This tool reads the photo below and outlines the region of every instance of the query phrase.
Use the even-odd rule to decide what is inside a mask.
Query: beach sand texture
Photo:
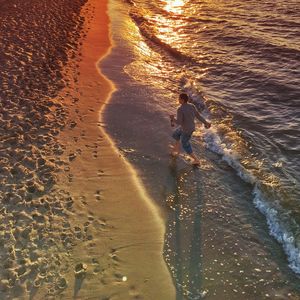
[[[175,299],[175,293],[172,281],[162,256],[164,226],[158,212],[140,184],[136,173],[118,152],[104,130],[104,124],[99,121],[99,112],[115,88],[113,84],[103,77],[96,68],[97,61],[106,54],[110,46],[106,1],[89,0],[23,1],[12,0],[7,2],[0,1],[0,44],[0,74],[0,121],[1,125],[0,162],[1,205],[0,212],[0,258],[3,266],[0,271],[0,299]]]

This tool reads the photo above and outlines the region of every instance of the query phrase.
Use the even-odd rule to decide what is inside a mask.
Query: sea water
[[[242,299],[300,299],[300,163],[299,159],[300,149],[300,38],[299,33],[300,8],[299,1],[217,1],[159,0],[151,1],[139,0],[131,1],[111,0],[109,10],[114,47],[111,53],[101,65],[102,70],[116,85],[117,89],[106,109],[105,118],[107,128],[121,151],[138,170],[143,182],[167,218],[164,255],[178,292],[178,299]],[[207,130],[199,124],[192,140],[194,150],[201,160],[200,169],[193,169],[184,155],[175,161],[169,157],[168,151],[172,130],[169,123],[169,114],[175,114],[180,92],[185,92],[198,103],[203,115],[213,123],[211,129]]]

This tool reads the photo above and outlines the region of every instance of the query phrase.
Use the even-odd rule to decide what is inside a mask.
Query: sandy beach
[[[0,299],[175,299],[175,292],[171,277],[162,256],[164,233],[164,223],[157,208],[144,190],[133,167],[123,158],[105,131],[105,125],[101,120],[101,113],[116,87],[97,70],[97,62],[107,54],[111,46],[106,1],[34,1],[30,4],[14,1],[4,5],[0,14],[2,31],[6,32],[0,39],[4,46],[0,56],[3,62],[1,86],[1,108],[0,112],[1,132],[0,156],[1,204],[1,256],[3,267],[0,273]]]

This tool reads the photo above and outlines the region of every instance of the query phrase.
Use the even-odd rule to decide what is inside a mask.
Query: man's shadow
[[[202,299],[202,289],[201,291],[202,279],[202,257],[201,250],[202,246],[201,239],[201,213],[203,205],[203,198],[201,186],[202,179],[201,170],[191,166],[187,166],[179,167],[180,164],[173,159],[170,164],[170,173],[168,177],[168,190],[166,202],[169,207],[169,212],[165,238],[164,255],[177,289],[177,300],[190,299]]]
[[[86,276],[85,272],[80,274],[76,274],[75,276],[74,289],[73,295],[73,299],[77,299],[79,291],[80,291],[84,280]]]

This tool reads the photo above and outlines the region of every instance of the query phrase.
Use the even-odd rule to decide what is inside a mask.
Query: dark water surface
[[[168,218],[164,254],[178,291],[178,299],[242,299],[300,299],[300,226],[300,164],[299,160],[300,148],[300,73],[300,8],[299,1],[189,1],[185,0],[165,1],[128,1],[110,0],[110,13],[115,46],[110,54],[101,65],[102,70],[118,87],[106,109],[105,118],[108,131],[122,151],[139,171],[147,188]],[[183,90],[205,107],[203,114],[212,121],[213,125],[209,131],[199,126],[193,137],[194,149],[201,159],[201,169],[193,169],[184,156],[174,162],[168,155],[168,146],[172,130],[169,125],[168,114],[177,111],[177,94]]]

